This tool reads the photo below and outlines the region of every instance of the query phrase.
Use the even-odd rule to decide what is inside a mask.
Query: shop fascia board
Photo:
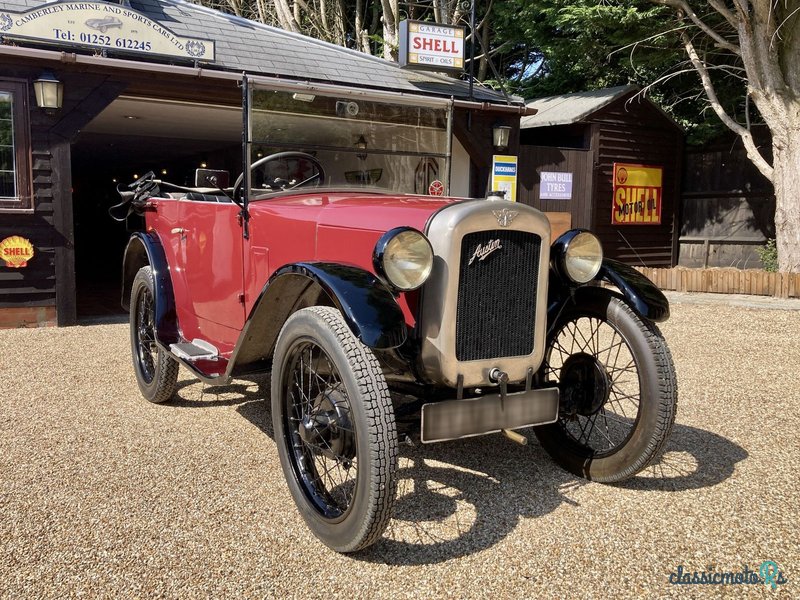
[[[405,92],[393,92],[347,87],[330,84],[299,81],[256,75],[248,75],[249,82],[276,91],[325,94],[343,97],[354,97],[363,99],[437,108],[453,107],[484,112],[514,114],[522,116],[535,114],[537,110],[521,105],[507,105],[439,97],[412,94]],[[241,82],[245,74],[194,67],[149,63],[113,58],[15,46],[0,46],[0,57],[12,57],[16,59],[29,59],[73,65],[128,71],[164,74],[199,79],[209,79],[219,81]]]

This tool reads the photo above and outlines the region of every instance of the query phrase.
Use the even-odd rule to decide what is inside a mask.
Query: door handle
[[[179,228],[175,228],[171,229],[171,233],[174,234],[178,234],[185,235],[186,231],[186,229],[178,227]]]

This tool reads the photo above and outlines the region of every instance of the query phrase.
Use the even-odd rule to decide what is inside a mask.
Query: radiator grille
[[[538,235],[522,231],[488,230],[465,235],[462,242],[458,289],[458,301],[456,319],[456,358],[460,361],[481,360],[505,357],[530,355],[534,349],[535,318],[541,239]]]

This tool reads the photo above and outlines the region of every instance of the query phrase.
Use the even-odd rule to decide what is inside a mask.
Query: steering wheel
[[[306,160],[312,164],[316,172],[311,176],[301,181],[282,179],[284,178],[275,178],[271,183],[267,184],[271,190],[286,190],[300,187],[316,180],[316,186],[322,185],[326,177],[324,169],[321,163],[313,156],[307,153],[290,151],[276,153],[263,157],[252,163],[250,169],[252,171],[268,162],[276,160],[292,158]],[[238,199],[244,176],[243,172],[236,180],[232,192],[233,198]]]

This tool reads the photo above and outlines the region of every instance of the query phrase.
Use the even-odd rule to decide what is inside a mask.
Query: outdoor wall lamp
[[[60,109],[63,103],[63,83],[58,80],[50,71],[45,71],[40,76],[33,84],[36,98],[37,106],[47,111],[54,111]]]
[[[357,157],[361,160],[365,160],[367,157],[366,151],[368,146],[366,141],[363,135],[360,135],[355,145],[356,149],[359,150]]]
[[[510,126],[496,125],[492,127],[493,139],[493,145],[496,151],[501,151],[508,149],[511,128]]]

